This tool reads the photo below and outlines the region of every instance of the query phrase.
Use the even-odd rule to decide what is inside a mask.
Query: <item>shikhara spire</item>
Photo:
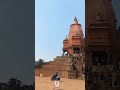
[[[75,16],[73,24],[78,24],[77,18]]]

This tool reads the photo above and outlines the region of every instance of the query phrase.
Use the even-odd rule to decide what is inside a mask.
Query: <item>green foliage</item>
[[[36,66],[38,67],[36,68],[42,68],[43,63],[44,65],[44,60],[40,59],[39,59]]]
[[[49,63],[50,62],[44,62],[44,60],[40,59],[36,62],[36,67],[38,68],[42,68],[42,66]]]

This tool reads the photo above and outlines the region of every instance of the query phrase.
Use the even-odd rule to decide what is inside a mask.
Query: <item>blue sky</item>
[[[70,27],[70,26],[73,22],[75,15],[77,18],[79,23],[82,25],[83,33],[85,33],[85,0],[35,0],[35,60],[42,59],[46,61],[51,61],[57,56],[61,56],[62,54],[63,40],[68,34]]]

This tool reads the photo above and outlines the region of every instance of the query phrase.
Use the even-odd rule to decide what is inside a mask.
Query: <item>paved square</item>
[[[61,78],[60,85],[61,86],[57,89],[54,89],[54,81],[51,81],[51,77],[43,77],[35,76],[35,90],[85,90],[85,81],[76,79],[71,79]]]

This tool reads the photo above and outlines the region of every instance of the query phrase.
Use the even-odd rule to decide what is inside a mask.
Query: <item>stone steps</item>
[[[66,62],[56,61],[50,61],[49,64],[52,65],[71,65],[71,63],[70,62]]]
[[[68,78],[68,72],[66,71],[53,70],[51,71],[44,70],[44,71],[39,72],[42,73],[43,78],[44,77],[52,77],[57,71],[59,75],[61,78]]]
[[[47,77],[51,76],[50,77],[54,75],[56,71],[57,72],[58,72],[60,76],[60,77],[65,78],[73,79],[77,79],[78,76],[82,77],[81,70],[81,66],[79,62],[78,62],[75,64],[77,69],[76,70],[72,70],[71,67],[71,58],[58,56],[55,58],[54,57],[54,61],[49,61],[49,63],[43,66],[41,70],[40,68],[39,74],[37,72],[36,75],[39,75],[42,74],[42,76]]]
[[[39,73],[43,75],[45,77],[51,76],[50,77],[56,73],[54,72],[58,72],[61,78],[62,77],[63,78],[76,79],[77,75],[76,76],[76,70],[71,70],[71,58],[58,56],[55,58],[54,57],[54,61],[49,61],[49,64],[44,65],[40,71]],[[80,63],[77,63],[76,66],[77,69],[80,70],[82,70],[80,68],[82,67],[78,64]],[[77,71],[78,74],[80,72],[78,71]],[[81,75],[80,73],[79,75]]]
[[[55,72],[58,72],[60,76],[60,77],[64,78],[68,78],[68,71],[72,69],[70,67],[71,63],[71,59],[68,57],[57,56],[55,59],[54,57],[54,61],[49,61],[49,64],[44,65],[40,71],[41,74],[43,74],[43,76],[48,77],[46,76],[51,76],[55,74]]]
[[[56,65],[58,66],[54,65],[45,65],[45,67],[44,65],[42,69],[47,70],[69,70],[70,69],[68,65],[64,66],[66,65],[62,66],[64,65]]]
[[[60,60],[65,61],[69,61],[71,59],[69,57],[65,57],[57,56],[57,57],[53,59],[55,60]]]
[[[67,58],[69,59],[69,57],[65,56],[58,56],[55,58],[64,58],[62,59]]]
[[[68,79],[76,79],[76,71],[74,70],[70,71],[68,71]]]
[[[54,61],[59,61],[63,62],[61,61],[66,62],[70,62],[72,60],[70,59],[61,59],[63,58],[57,59],[55,57]]]

